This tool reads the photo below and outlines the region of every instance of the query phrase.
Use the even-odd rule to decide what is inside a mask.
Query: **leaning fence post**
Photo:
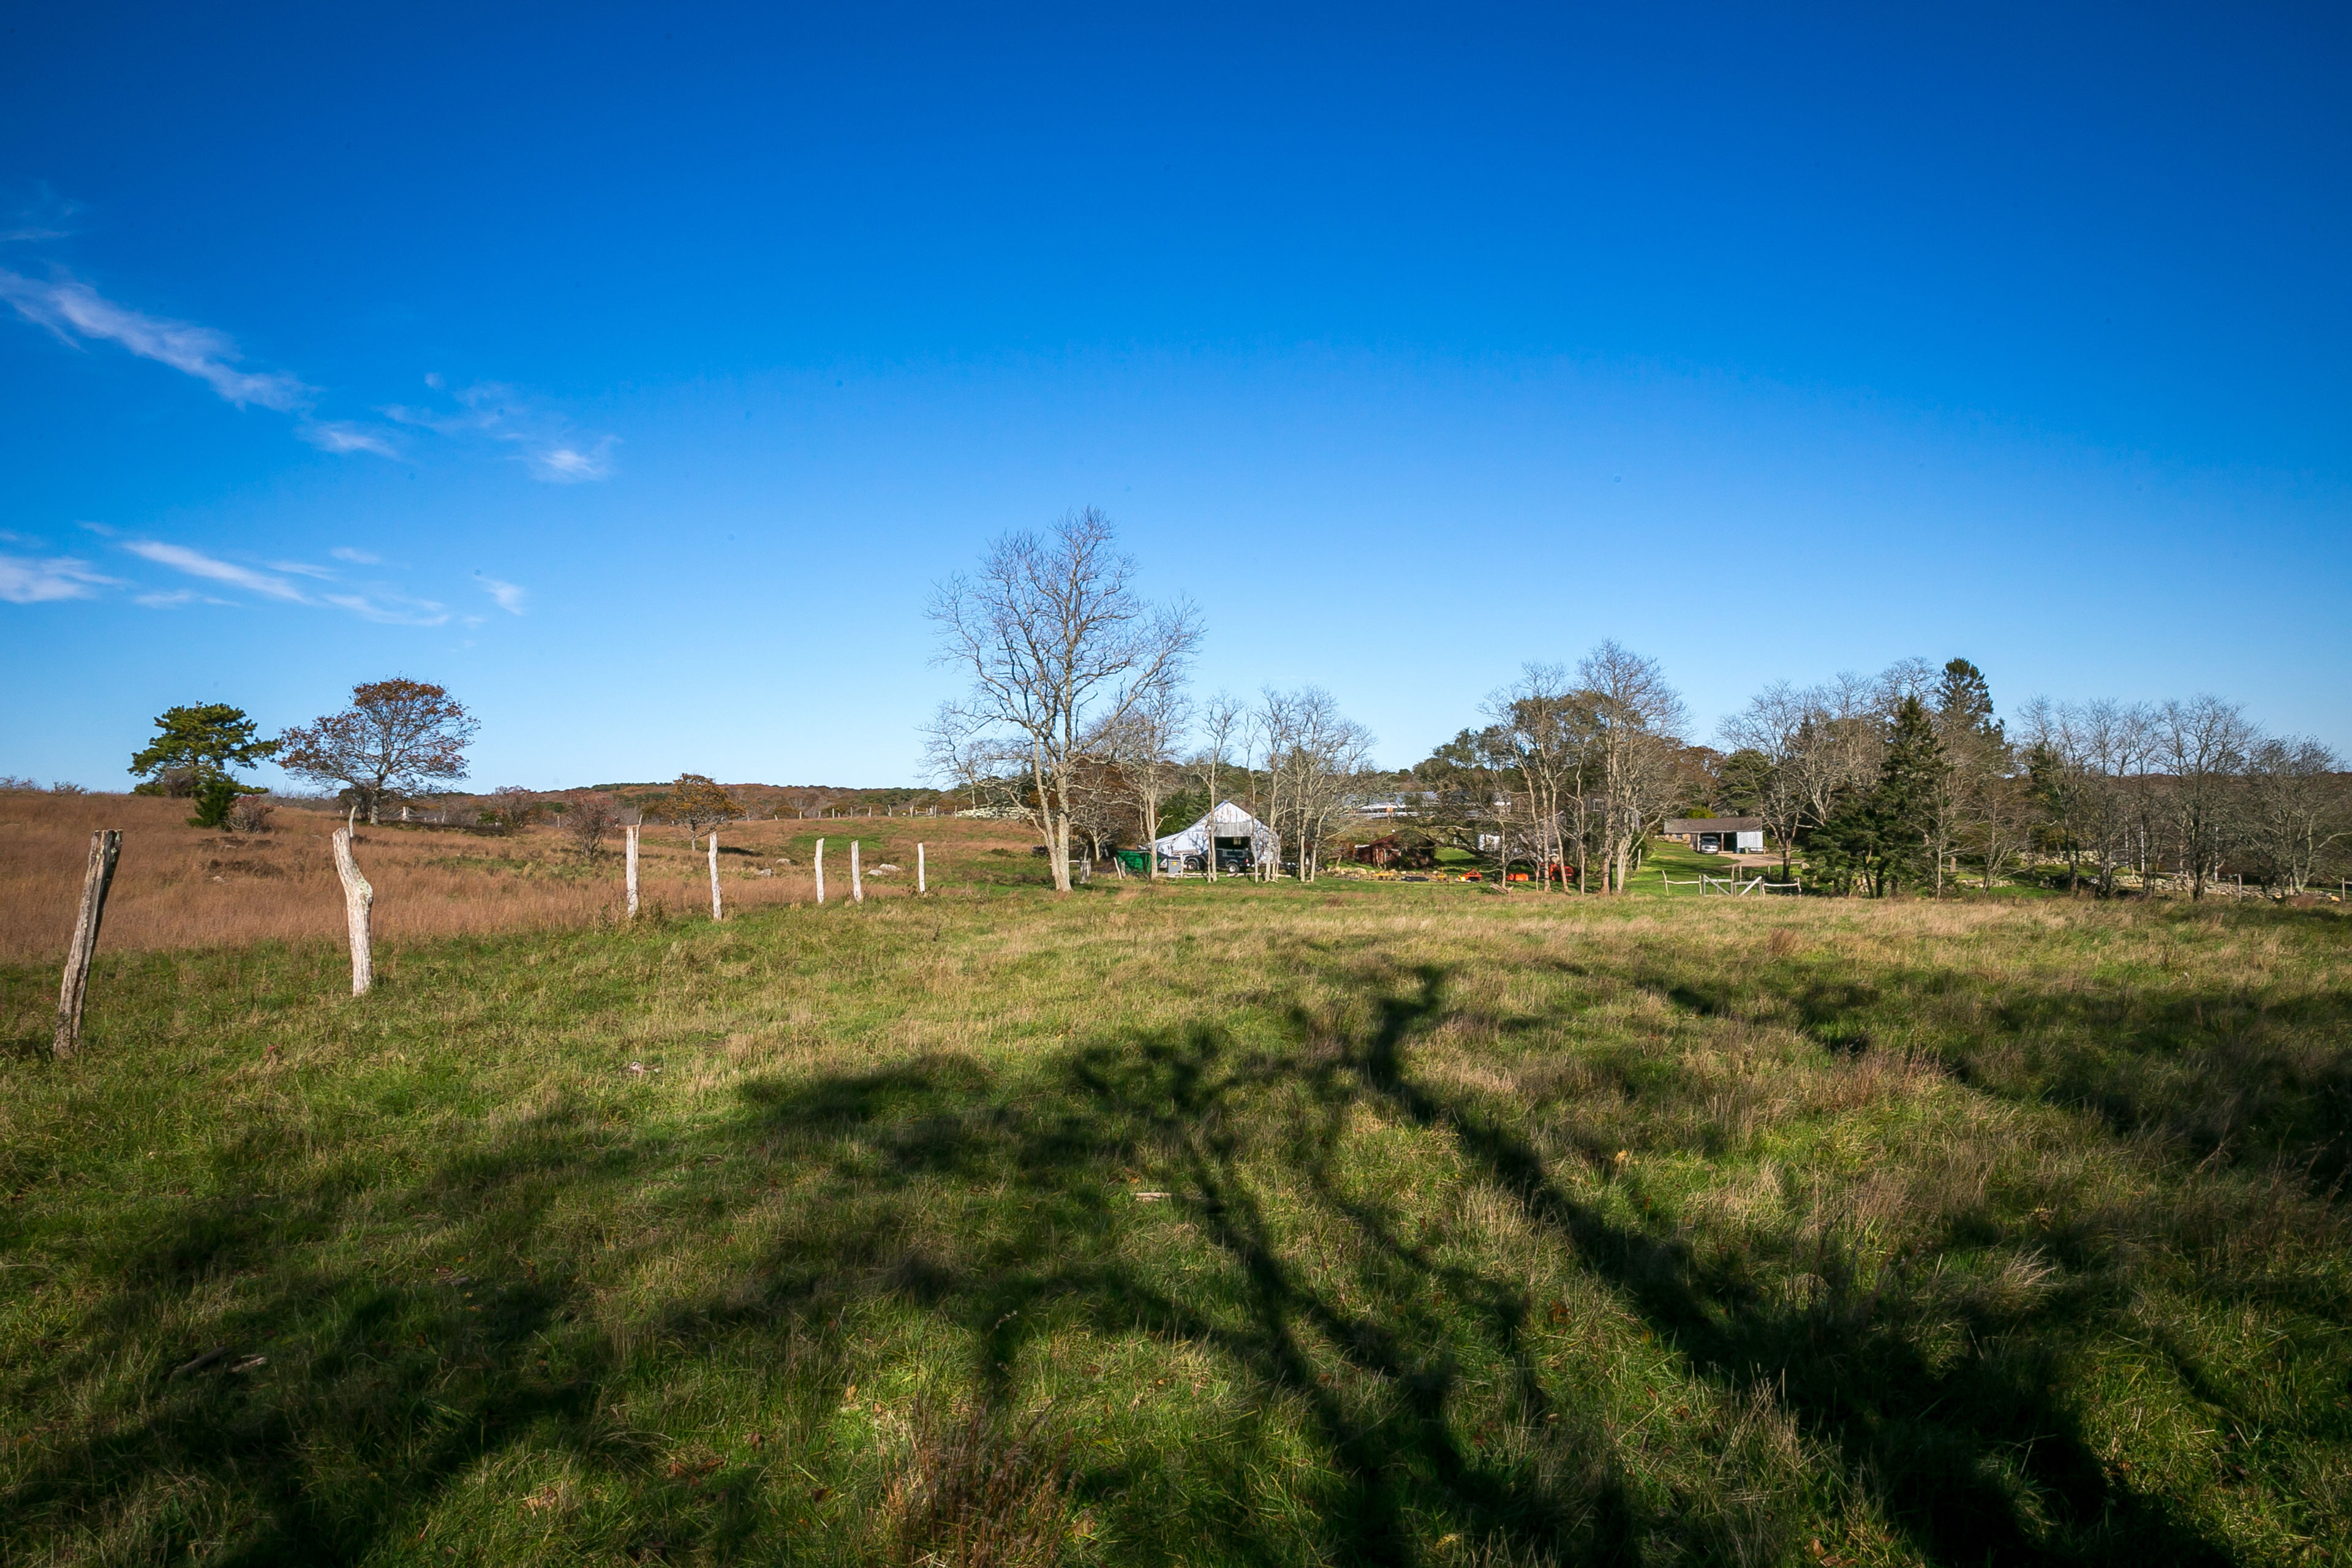
[[[715,829],[708,836],[709,856],[709,868],[712,916],[715,922],[723,920],[719,863],[719,847]]]
[[[639,826],[635,824],[625,825],[625,878],[627,917],[634,921],[639,912]]]
[[[370,921],[373,889],[357,867],[352,852],[352,831],[348,827],[333,835],[333,847],[337,868],[344,891],[352,966],[352,990],[354,996],[366,994],[373,986],[373,972]]]
[[[824,866],[824,838],[821,837],[816,840],[814,858],[815,902],[821,907],[825,902],[825,889]]]
[[[849,854],[853,901],[862,902],[863,897],[860,867],[860,845],[856,837],[852,838]]]
[[[921,895],[927,892],[925,853],[925,847],[919,840],[917,847],[918,852],[918,894]]]
[[[102,912],[119,856],[121,831],[94,829],[76,926],[64,969],[53,1041],[53,1054],[61,1058],[72,1057],[78,1049],[89,972],[102,919]]]

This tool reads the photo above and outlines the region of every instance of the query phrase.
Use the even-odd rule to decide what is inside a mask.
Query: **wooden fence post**
[[[860,847],[858,839],[853,837],[850,847],[850,869],[853,901],[859,902],[863,901],[862,882],[860,868]]]
[[[723,920],[719,860],[719,846],[714,829],[708,837],[708,853],[712,916],[715,922]]]
[[[94,829],[76,927],[64,969],[52,1047],[58,1058],[70,1058],[78,1049],[89,972],[101,924],[103,909],[119,857],[121,831]]]
[[[333,835],[333,847],[337,868],[344,891],[352,966],[352,990],[354,996],[364,994],[372,989],[373,976],[371,930],[372,887],[358,869],[352,850],[352,830],[348,827]]]
[[[822,906],[825,900],[825,889],[824,866],[824,838],[821,837],[816,841],[814,858],[815,900],[818,906]]]
[[[634,921],[639,911],[639,825],[625,825],[625,877],[627,918]]]
[[[918,891],[920,896],[927,892],[925,846],[919,840],[918,847]]]

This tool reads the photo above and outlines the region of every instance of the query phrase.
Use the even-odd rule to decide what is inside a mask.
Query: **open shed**
[[[1667,819],[1662,830],[1664,837],[1676,838],[1703,853],[1761,852],[1765,849],[1763,820],[1748,816]]]
[[[1222,802],[1188,828],[1154,840],[1153,850],[1163,871],[1206,870],[1213,847],[1220,871],[1245,872],[1255,865],[1278,864],[1280,849],[1278,835],[1249,813],[1227,801]]]

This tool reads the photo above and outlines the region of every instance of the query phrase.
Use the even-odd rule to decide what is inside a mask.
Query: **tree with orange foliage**
[[[279,766],[322,784],[342,784],[376,825],[383,801],[415,792],[433,781],[455,781],[467,775],[466,750],[479,724],[439,685],[395,678],[354,686],[350,709],[287,731],[279,739]]]
[[[682,773],[661,800],[659,808],[672,820],[688,827],[690,848],[704,825],[714,826],[743,815],[740,805],[724,787],[708,776],[689,773]]]

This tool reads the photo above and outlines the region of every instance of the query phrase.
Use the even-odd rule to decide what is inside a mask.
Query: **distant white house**
[[[1414,794],[1381,795],[1354,797],[1349,804],[1352,815],[1362,819],[1391,819],[1412,816],[1422,803],[1435,801],[1434,792],[1419,792]]]
[[[1765,848],[1763,820],[1751,817],[1706,817],[1699,818],[1668,819],[1662,829],[1663,836],[1680,839],[1702,853],[1762,852]]]
[[[1213,847],[1219,870],[1247,871],[1254,865],[1279,864],[1279,836],[1250,814],[1227,800],[1183,831],[1155,839],[1152,848],[1161,868],[1170,871],[1206,870]]]

